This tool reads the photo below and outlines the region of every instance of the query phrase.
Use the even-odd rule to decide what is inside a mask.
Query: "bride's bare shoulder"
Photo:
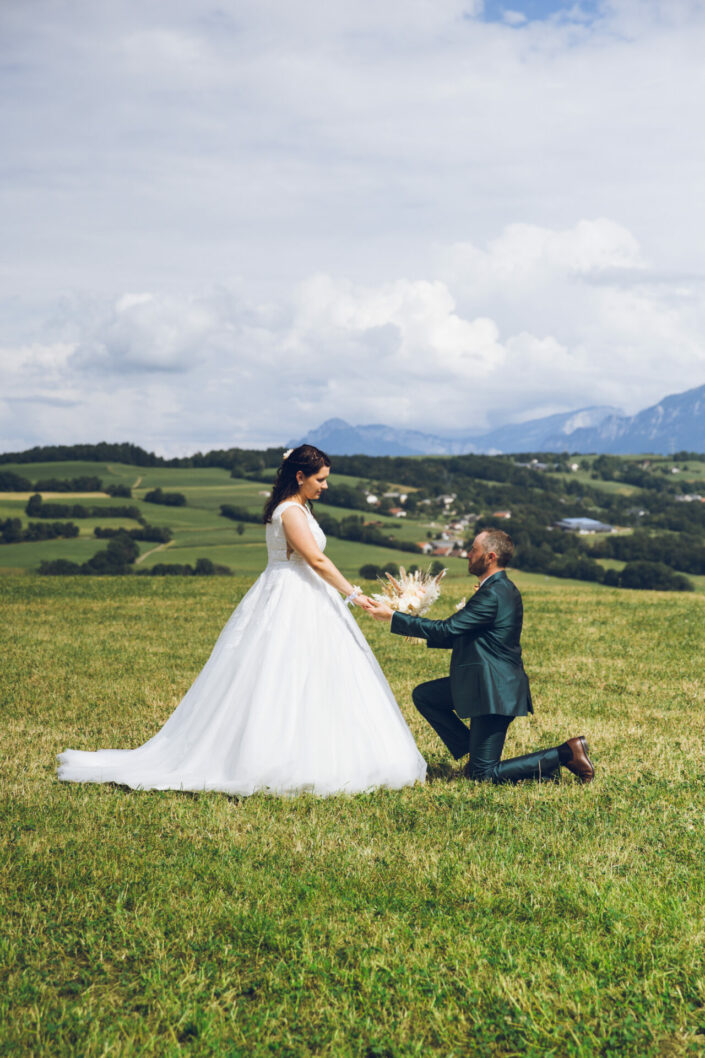
[[[282,517],[287,512],[291,510],[298,510],[305,514],[307,513],[306,508],[296,501],[292,500],[288,500],[280,503],[275,509],[273,513],[273,517]]]

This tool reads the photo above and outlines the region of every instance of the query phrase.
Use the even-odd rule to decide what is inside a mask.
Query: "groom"
[[[391,620],[392,633],[426,639],[428,647],[451,648],[450,676],[420,684],[411,694],[417,709],[431,724],[456,760],[470,753],[463,772],[468,778],[499,783],[551,778],[564,765],[584,783],[592,782],[594,771],[584,736],[572,738],[558,746],[501,761],[507,731],[513,719],[533,711],[528,679],[522,664],[520,640],[523,612],[520,593],[504,571],[513,554],[513,542],[502,530],[487,530],[477,534],[468,557],[468,571],[479,578],[479,587],[464,608],[445,620],[431,620],[392,611],[385,603],[371,603],[367,610],[378,620]],[[461,718],[470,718],[469,729]]]

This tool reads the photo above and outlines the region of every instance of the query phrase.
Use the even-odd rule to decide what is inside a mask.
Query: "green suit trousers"
[[[501,757],[508,728],[514,717],[494,714],[486,714],[473,717],[468,728],[453,709],[450,677],[446,677],[422,683],[413,689],[412,696],[416,708],[433,727],[456,760],[469,753],[467,773],[470,778],[497,784],[527,780],[551,779],[560,766],[559,753],[556,747],[541,750],[503,761]]]

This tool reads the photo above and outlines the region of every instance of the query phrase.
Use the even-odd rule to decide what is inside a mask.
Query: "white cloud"
[[[160,371],[171,372],[188,370],[203,359],[206,345],[216,326],[216,319],[210,309],[202,300],[193,298],[184,301],[147,294],[124,294],[116,301],[113,311],[87,339],[78,346],[73,357],[76,368],[120,372],[145,371]]]
[[[524,419],[594,403],[608,403],[634,411],[665,394],[699,384],[705,376],[705,357],[700,339],[705,312],[703,285],[655,277],[631,234],[613,221],[581,221],[565,231],[512,224],[484,247],[465,243],[438,249],[435,276],[364,285],[320,273],[299,284],[288,298],[263,304],[245,298],[240,290],[220,286],[182,300],[152,293],[123,293],[77,341],[4,350],[0,385],[17,422],[40,424],[58,440],[75,439],[78,422],[81,438],[134,437],[162,451],[209,445],[279,443],[332,415],[435,430],[453,428],[478,429],[507,418]],[[26,405],[31,397],[41,405],[41,412]]]
[[[514,26],[519,26],[524,24],[528,21],[527,16],[521,12],[513,10],[505,10],[503,13],[503,21],[509,25]]]
[[[705,221],[700,199],[705,149],[697,135],[705,78],[705,11],[699,0],[606,0],[539,22],[514,3],[501,22],[483,22],[479,0],[291,1],[230,0],[210,10],[195,0],[123,0],[111,5],[8,2],[0,6],[2,136],[7,164],[0,179],[3,226],[0,391],[6,400],[23,400],[23,417],[6,410],[0,436],[68,440],[106,431],[164,445],[283,440],[330,415],[441,427],[480,426],[487,420],[604,401],[636,409],[661,396],[704,381],[705,313],[700,257]],[[44,402],[34,419],[27,398]]]
[[[373,355],[379,373],[392,372],[388,382],[408,371],[415,378],[426,378],[438,373],[446,373],[455,379],[481,377],[492,372],[503,360],[503,351],[497,343],[497,327],[491,319],[465,320],[456,314],[454,301],[447,287],[439,281],[414,281],[400,280],[374,288],[357,287],[349,282],[337,282],[326,276],[317,276],[303,285],[298,296],[296,313],[285,347],[297,354],[305,355],[310,346],[321,346],[322,339],[331,351],[354,341],[363,356],[365,344]],[[321,366],[330,366],[330,351]]]

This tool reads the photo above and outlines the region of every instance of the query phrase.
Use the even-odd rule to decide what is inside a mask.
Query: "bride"
[[[312,502],[326,489],[331,462],[322,450],[302,444],[284,457],[264,511],[268,564],[226,623],[203,670],[164,725],[147,743],[133,750],[66,751],[59,755],[61,780],[79,782],[112,782],[140,789],[215,790],[238,796],[260,791],[272,794],[360,792],[383,786],[397,788],[424,780],[426,767],[376,659],[344,603],[366,607],[369,600],[345,578],[323,551],[326,539],[312,512]]]

